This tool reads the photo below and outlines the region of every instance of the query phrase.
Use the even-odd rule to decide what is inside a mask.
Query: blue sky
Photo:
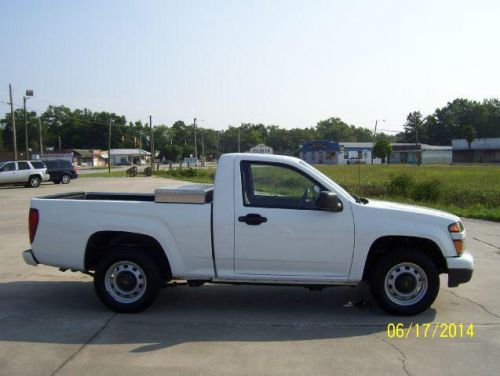
[[[24,89],[36,91],[28,106],[36,110],[45,109],[48,104],[63,104],[72,108],[113,111],[127,116],[127,120],[146,120],[150,113],[155,123],[171,124],[179,119],[189,122],[194,117],[204,120],[200,125],[220,129],[243,122],[259,122],[279,125],[286,128],[311,126],[328,117],[337,116],[349,123],[373,128],[376,119],[386,119],[385,129],[400,130],[409,111],[419,110],[426,114],[456,97],[465,97],[478,100],[500,96],[500,1],[485,1],[250,1],[0,1],[0,27],[2,51],[0,59],[0,101],[8,101],[8,84],[12,82],[16,103],[21,103]],[[8,111],[6,104],[0,104],[0,112]]]

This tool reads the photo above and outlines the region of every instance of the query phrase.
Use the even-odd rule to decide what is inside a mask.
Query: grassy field
[[[125,169],[120,171],[111,171],[111,173],[107,172],[100,172],[84,174],[79,174],[78,178],[82,178],[101,177],[126,177],[126,173]]]
[[[426,166],[390,165],[356,165],[334,166],[318,165],[316,167],[350,192],[365,197],[422,205],[448,211],[460,216],[466,217],[500,221],[500,166],[461,166],[439,165]],[[184,169],[156,172],[155,175],[159,176],[196,182],[213,182],[215,170],[202,170]]]

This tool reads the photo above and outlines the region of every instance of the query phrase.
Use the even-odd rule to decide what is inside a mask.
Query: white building
[[[273,148],[270,147],[264,144],[258,144],[250,149],[249,152],[252,153],[269,154],[273,154]]]
[[[129,162],[133,164],[142,164],[149,163],[151,159],[151,153],[142,149],[136,148],[132,149],[111,149],[110,153],[111,155],[111,165],[125,162]]]

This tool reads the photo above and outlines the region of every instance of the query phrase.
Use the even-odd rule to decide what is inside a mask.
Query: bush
[[[442,194],[442,181],[436,178],[433,179],[415,184],[413,192],[413,199],[417,201],[436,202],[439,200]]]
[[[183,180],[187,180],[195,182],[208,183],[213,183],[215,176],[215,169],[204,169],[186,168],[181,169],[163,170],[153,172],[155,173],[153,174],[160,177],[169,178]]]
[[[409,197],[414,187],[415,182],[413,177],[407,174],[401,174],[397,175],[391,175],[390,180],[387,186],[387,194],[394,196],[398,196]]]

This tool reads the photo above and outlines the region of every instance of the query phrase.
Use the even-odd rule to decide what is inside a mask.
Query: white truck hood
[[[372,200],[370,199],[368,203],[363,206],[370,208],[391,211],[393,215],[397,216],[399,213],[402,217],[406,217],[408,214],[412,216],[426,217],[430,220],[437,222],[441,222],[450,224],[456,222],[460,220],[460,218],[450,213],[434,209],[413,205],[405,204],[401,204],[392,202],[376,200]]]

